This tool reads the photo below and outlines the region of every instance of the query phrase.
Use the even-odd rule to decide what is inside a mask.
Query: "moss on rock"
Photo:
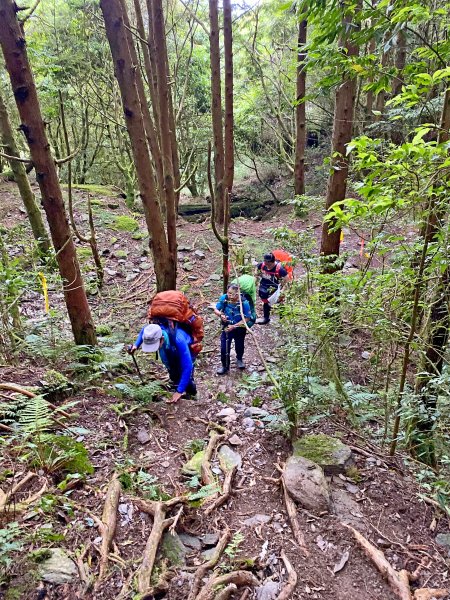
[[[294,442],[293,447],[293,452],[294,456],[306,458],[321,466],[327,472],[340,472],[346,469],[351,458],[351,451],[349,447],[342,443],[339,439],[323,434],[316,434],[302,437]]]

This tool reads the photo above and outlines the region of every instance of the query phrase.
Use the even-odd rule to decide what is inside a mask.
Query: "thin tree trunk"
[[[21,121],[21,128],[27,140],[34,165],[44,207],[47,217],[63,284],[65,300],[76,344],[96,344],[95,331],[81,275],[75,248],[64,205],[63,197],[49,143],[46,135],[35,85],[28,60],[24,36],[16,16],[17,6],[13,0],[1,0],[0,7],[0,41]]]
[[[224,98],[225,104],[224,131],[224,182],[223,186],[226,193],[231,194],[234,177],[234,133],[233,100],[233,57],[232,34],[232,21],[231,0],[223,0],[224,27],[223,31],[224,41],[225,88],[225,94]]]
[[[296,99],[297,103],[295,108],[296,120],[295,160],[294,167],[294,190],[296,195],[301,195],[305,194],[305,156],[306,134],[306,107],[305,103],[306,85],[306,53],[304,49],[307,37],[307,21],[302,19],[299,23],[298,37],[297,58]]]
[[[397,72],[394,82],[392,92],[393,96],[398,95],[401,91],[403,83],[403,72],[406,62],[406,38],[404,30],[400,30],[397,34],[396,42],[395,65]]]
[[[153,254],[158,291],[176,288],[176,262],[173,255],[169,251],[157,191],[153,167],[150,157],[145,130],[136,78],[141,77],[132,58],[130,51],[125,27],[121,0],[101,0],[100,5],[103,15],[108,39],[115,67],[115,74],[119,84],[127,129],[129,134],[136,171],[148,229],[151,239],[150,246]]]
[[[325,208],[327,212],[333,204],[345,198],[349,165],[346,153],[346,147],[352,137],[355,102],[357,83],[355,78],[347,78],[338,88],[336,92],[332,142],[331,172],[329,176]],[[334,222],[324,222],[323,227],[320,251],[321,255],[328,258],[327,262],[324,266],[324,272],[334,272],[338,268],[334,259],[339,256],[341,230],[330,231]],[[359,51],[356,44],[347,38],[344,42],[347,57],[357,56]],[[352,31],[352,14],[346,13],[344,17],[344,36],[348,30]]]
[[[369,123],[373,122],[374,118],[373,110],[374,108],[374,94],[372,90],[368,90],[366,97],[366,118]],[[368,50],[369,55],[373,55],[376,50],[376,43],[375,38],[372,38],[369,43]],[[373,77],[369,77],[369,83],[373,84]]]
[[[34,237],[38,244],[39,248],[42,253],[47,253],[50,249],[50,243],[43,219],[27,176],[25,166],[21,161],[9,160],[10,165],[22,199],[31,227]],[[9,119],[6,106],[0,94],[0,133],[4,152],[10,156],[19,156],[19,151],[17,146]]]
[[[153,23],[155,43],[157,48],[156,61],[158,84],[159,115],[160,119],[159,127],[161,134],[161,146],[164,182],[164,188],[167,222],[167,236],[170,256],[174,264],[176,264],[176,255],[177,251],[176,240],[176,210],[172,156],[172,146],[171,133],[169,123],[169,98],[170,92],[168,84],[167,59],[167,52],[163,9],[161,0],[153,0]]]
[[[211,90],[211,102],[212,124],[214,143],[214,162],[215,184],[215,198],[216,204],[215,211],[216,221],[219,225],[224,223],[224,203],[225,199],[224,176],[224,145],[222,121],[222,110],[221,89],[220,66],[219,30],[218,7],[218,0],[209,0],[210,36]]]

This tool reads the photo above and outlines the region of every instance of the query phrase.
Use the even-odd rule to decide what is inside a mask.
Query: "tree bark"
[[[124,21],[121,0],[101,0],[100,5],[105,23],[106,31],[115,67],[115,74],[119,84],[127,129],[129,134],[139,187],[144,209],[147,226],[151,239],[150,245],[153,255],[158,291],[176,289],[176,261],[170,252],[166,237],[156,185],[153,168],[147,143],[140,99],[136,80],[140,75],[132,58],[129,47]]]
[[[172,138],[170,128],[169,108],[170,104],[169,98],[170,92],[168,84],[167,57],[167,51],[163,10],[161,0],[153,0],[152,4],[153,12],[153,24],[155,44],[157,49],[156,62],[158,85],[159,116],[160,120],[159,125],[161,137],[161,147],[163,170],[164,193],[166,209],[167,225],[167,235],[169,251],[172,262],[176,265],[176,255],[177,251],[176,240],[176,209],[172,155]]]
[[[306,83],[306,53],[304,49],[307,37],[307,21],[302,19],[299,23],[298,38],[297,57],[296,99],[297,103],[295,110],[296,118],[295,162],[294,163],[294,190],[296,195],[301,195],[305,194],[305,156],[306,134],[306,107],[305,103]]]
[[[41,114],[36,88],[27,55],[24,36],[16,16],[17,6],[13,0],[0,0],[0,41],[21,121],[20,127],[28,142],[38,181],[60,272],[63,282],[63,290],[68,313],[76,343],[94,345],[96,341],[95,331],[81,275],[75,248],[65,210],[62,193]]]
[[[24,165],[21,161],[9,160],[20,195],[24,204],[34,237],[38,244],[39,248],[42,253],[47,253],[50,249],[50,241],[44,224],[43,219],[27,176],[26,170]],[[0,94],[0,133],[4,152],[11,156],[19,156],[19,152],[8,115],[6,106]]]
[[[215,200],[216,204],[215,211],[216,221],[219,225],[224,223],[224,207],[225,199],[224,176],[224,140],[222,122],[222,109],[221,90],[220,67],[219,29],[218,8],[218,0],[209,0],[210,38],[211,89],[211,102],[212,124],[214,143]]]
[[[223,34],[224,38],[224,54],[225,76],[225,94],[224,98],[225,104],[224,133],[224,190],[231,194],[234,177],[234,127],[233,104],[233,58],[232,35],[232,21],[231,0],[223,0],[224,26]]]
[[[333,204],[345,198],[349,163],[346,154],[346,147],[352,137],[354,110],[357,84],[356,79],[348,77],[339,87],[336,92],[334,118],[332,138],[332,148],[331,171],[328,182],[325,208],[327,212]],[[336,261],[331,259],[339,257],[341,229],[330,231],[334,222],[324,222],[323,226],[320,251],[321,255],[328,258],[327,264],[324,265],[324,272],[334,272],[337,268]],[[357,56],[359,51],[357,45],[347,38],[342,40],[347,57]],[[343,20],[344,28],[343,38],[347,36],[346,32],[352,29],[352,14],[346,13]]]

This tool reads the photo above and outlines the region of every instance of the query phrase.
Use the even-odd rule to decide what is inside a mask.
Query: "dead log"
[[[283,550],[282,550],[280,555],[284,563],[288,576],[288,582],[281,591],[276,600],[287,600],[291,596],[294,591],[297,584],[298,577],[296,571],[295,571]]]
[[[230,204],[230,216],[234,218],[242,216],[247,217],[251,217],[263,210],[271,207],[277,203],[272,199],[263,199],[253,200],[249,198],[236,201],[232,201]],[[203,214],[208,214],[211,210],[211,204],[186,204],[184,205],[179,205],[178,212],[179,215],[187,219]]]
[[[380,572],[386,579],[397,596],[402,600],[412,600],[409,582],[409,573],[405,570],[398,571],[392,567],[385,557],[383,553],[374,546],[363,536],[356,530],[352,527],[344,524],[353,534],[358,544],[362,549],[366,555],[375,565]]]
[[[234,465],[231,470],[227,470],[225,476],[222,495],[220,496],[210,504],[207,507],[205,511],[205,515],[209,515],[217,508],[223,505],[227,501],[231,494],[232,485],[232,481],[238,465]]]
[[[232,583],[236,586],[252,586],[254,587],[259,585],[259,581],[251,572],[242,570],[236,571],[224,575],[218,576],[212,575],[196,598],[196,600],[214,600],[215,593],[218,587],[223,586],[227,586]]]
[[[115,474],[108,486],[102,517],[102,524],[101,531],[102,541],[100,549],[100,567],[97,585],[99,584],[107,572],[109,553],[113,540],[117,523],[117,512],[121,488],[121,484],[116,474]]]
[[[0,389],[1,389],[24,395],[27,397],[32,398],[36,397],[37,394],[19,386],[13,383],[0,383]],[[70,414],[64,411],[55,405],[47,401],[48,406],[53,410],[58,411],[59,413],[69,419],[72,416]],[[59,424],[59,422],[55,419]]]
[[[216,566],[231,538],[231,530],[227,527],[217,545],[214,553],[210,560],[201,565],[196,571],[190,592],[188,596],[187,600],[192,600],[196,599],[202,580],[208,571]]]

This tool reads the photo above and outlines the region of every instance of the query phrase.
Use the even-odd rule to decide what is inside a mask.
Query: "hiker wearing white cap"
[[[162,361],[168,371],[172,383],[176,386],[176,390],[172,396],[167,402],[174,403],[178,401],[184,394],[195,395],[197,392],[196,385],[193,378],[194,366],[194,360],[190,349],[193,339],[187,332],[180,328],[176,329],[172,337],[167,329],[164,325],[150,324],[143,327],[129,353],[134,353],[139,347],[144,352],[159,352]]]

